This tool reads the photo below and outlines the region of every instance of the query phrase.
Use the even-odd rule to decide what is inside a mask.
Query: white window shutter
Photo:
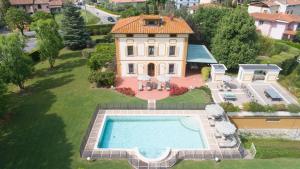
[[[158,45],[155,45],[154,48],[154,56],[158,56],[159,52],[159,48]]]
[[[138,73],[137,72],[137,64],[134,64],[134,74]]]
[[[178,68],[178,65],[176,64],[174,64],[174,74],[177,74],[178,73],[178,69],[177,71]]]
[[[179,46],[175,46],[175,56],[179,56]]]
[[[138,46],[136,45],[134,45],[133,49],[134,47],[133,51],[134,49],[133,53],[134,57],[137,56],[138,56]]]

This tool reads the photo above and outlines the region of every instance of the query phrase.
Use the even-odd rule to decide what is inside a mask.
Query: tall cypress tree
[[[89,35],[85,26],[84,20],[80,15],[80,9],[71,4],[66,4],[63,11],[62,28],[62,35],[64,42],[65,46],[73,50],[85,48],[87,44],[88,40],[90,40],[90,39]]]

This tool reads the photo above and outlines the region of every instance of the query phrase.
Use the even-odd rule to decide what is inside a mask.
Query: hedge
[[[94,25],[87,25],[86,27],[90,34],[93,35],[105,35],[109,33],[110,33],[111,30],[114,25],[115,24],[108,24],[102,25],[96,24]]]
[[[201,70],[201,74],[204,81],[207,81],[209,77],[211,69],[210,67],[203,67]]]

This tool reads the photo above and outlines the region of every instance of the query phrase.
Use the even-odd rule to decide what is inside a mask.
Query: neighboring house
[[[293,39],[296,34],[298,29],[299,29],[300,23],[300,16],[296,15],[292,15],[279,13],[272,13],[274,14],[268,13],[252,13],[250,14],[255,20],[255,24],[258,31],[260,31],[262,35],[267,36],[271,38],[278,39]]]
[[[188,45],[188,36],[194,32],[183,19],[165,16],[151,15],[141,15],[132,17],[121,19],[116,23],[111,32],[114,34],[116,47],[116,69],[118,77],[135,77],[138,75],[146,74],[150,76],[155,76],[164,74],[168,74],[173,77],[181,77],[185,76],[187,62],[204,63],[216,63],[216,61],[206,48],[205,46],[199,45]]]
[[[31,14],[36,12],[37,11],[52,12],[60,10],[60,7],[61,9],[63,3],[62,0],[9,0],[11,5],[18,8],[23,8],[26,12]]]
[[[133,4],[140,3],[144,3],[147,1],[145,0],[109,0],[110,3],[119,4]]]
[[[265,0],[267,1],[254,2],[250,3],[248,9],[248,13],[283,13],[287,14],[300,15],[300,0]]]
[[[173,0],[175,3],[175,5],[177,8],[178,9],[182,7],[189,7],[198,5],[201,0]]]

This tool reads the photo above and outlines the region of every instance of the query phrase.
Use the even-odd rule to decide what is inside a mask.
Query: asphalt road
[[[114,23],[116,22],[111,22],[106,19],[109,17],[109,16],[113,18],[116,21],[119,16],[117,15],[111,14],[96,8],[94,6],[86,5],[86,10],[91,13],[100,18],[101,19],[101,23],[103,24],[107,24]],[[85,10],[85,6],[81,6],[82,9]]]

